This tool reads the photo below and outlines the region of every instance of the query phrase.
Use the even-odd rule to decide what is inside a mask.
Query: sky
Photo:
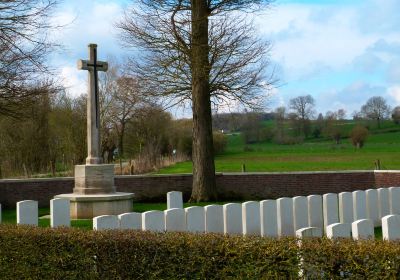
[[[271,68],[275,70],[275,77],[279,80],[268,103],[270,109],[289,105],[289,100],[297,96],[311,94],[316,102],[316,111],[324,113],[329,110],[346,109],[348,119],[372,96],[383,96],[392,108],[400,104],[400,16],[400,1],[395,0],[276,0],[271,7],[254,15],[255,23],[261,36],[272,43],[272,49],[270,54]],[[76,69],[76,60],[87,58],[87,43],[98,43],[99,59],[105,60],[109,57],[115,57],[123,60],[132,51],[121,47],[114,25],[132,2],[128,0],[63,0],[54,18],[55,23],[67,25],[54,35],[56,40],[64,45],[63,49],[51,56],[51,63],[71,96],[76,96],[86,92],[87,73]],[[177,109],[172,113],[177,117],[188,112],[181,112]]]

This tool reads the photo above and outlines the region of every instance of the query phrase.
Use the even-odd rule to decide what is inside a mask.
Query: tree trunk
[[[208,19],[209,13],[207,5],[207,0],[192,0],[192,39],[191,60],[192,82],[193,130],[193,146],[192,150],[193,172],[193,183],[190,201],[205,201],[216,200],[216,191],[215,170],[213,152],[212,123],[210,95],[209,79],[210,67],[208,59],[209,52],[208,39]]]

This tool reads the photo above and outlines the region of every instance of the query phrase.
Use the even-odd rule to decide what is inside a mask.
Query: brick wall
[[[269,198],[290,197],[298,195],[321,194],[330,192],[337,193],[344,191],[351,191],[379,187],[400,186],[400,171],[342,171],[338,172],[301,172],[279,173],[217,173],[217,185],[220,200],[257,200]],[[27,199],[38,200],[40,207],[49,206],[49,200],[58,194],[71,193],[73,188],[73,178],[54,178],[50,179],[12,180],[0,180],[0,203],[5,208],[15,207],[16,202]],[[167,192],[174,190],[183,192],[185,201],[190,197],[192,179],[192,175],[153,175],[151,176],[116,176],[115,183],[118,191],[135,193],[135,200],[140,201],[165,201]]]

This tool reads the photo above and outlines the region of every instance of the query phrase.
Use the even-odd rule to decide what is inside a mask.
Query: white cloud
[[[65,87],[68,94],[73,97],[76,97],[80,95],[88,93],[87,92],[87,75],[86,71],[79,71],[75,65],[75,67],[71,66],[66,66],[61,68],[60,78],[61,78],[62,85]]]
[[[389,88],[388,88],[387,92],[389,96],[391,96],[397,103],[397,105],[400,104],[400,85],[395,85],[397,86],[393,86]]]

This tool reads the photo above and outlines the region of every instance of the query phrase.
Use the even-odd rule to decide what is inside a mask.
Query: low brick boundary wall
[[[217,173],[217,188],[219,195],[219,200],[258,200],[270,198],[275,199],[281,197],[291,197],[299,195],[322,194],[330,192],[334,193],[383,187],[400,186],[400,171],[342,171],[265,173]],[[74,182],[73,178],[68,178],[62,178],[10,180],[0,180],[0,203],[5,208],[15,208],[16,202],[28,199],[39,201],[39,207],[49,206],[49,200],[58,194],[71,193],[73,188]],[[174,190],[182,192],[186,201],[189,197],[191,192],[192,176],[188,174],[176,175],[156,175],[134,176],[116,176],[115,184],[118,191],[135,193],[135,201],[166,201],[166,192]]]

